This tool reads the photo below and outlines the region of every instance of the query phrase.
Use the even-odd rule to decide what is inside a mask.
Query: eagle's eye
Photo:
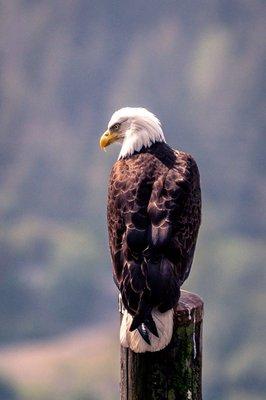
[[[120,127],[121,124],[119,123],[117,123],[113,125],[110,129],[110,130],[114,131],[118,131]]]

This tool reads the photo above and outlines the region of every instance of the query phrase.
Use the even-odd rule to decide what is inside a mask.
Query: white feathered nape
[[[129,329],[131,325],[132,321],[132,316],[124,308],[122,321],[120,329],[120,342],[123,347],[129,348],[136,353],[153,352],[161,350],[165,348],[170,342],[172,337],[173,329],[173,308],[164,313],[160,313],[158,310],[154,309],[152,312],[152,317],[156,325],[159,336],[158,338],[149,331],[151,345],[150,345],[144,341],[137,329],[132,332],[131,333]]]
[[[155,115],[146,109],[141,107],[126,107],[116,111],[112,116],[108,124],[108,129],[117,123],[121,125],[120,132],[121,137],[123,137],[121,150],[118,159],[120,159],[132,155],[136,151],[140,151],[144,147],[149,147],[156,142],[166,142],[160,121]]]

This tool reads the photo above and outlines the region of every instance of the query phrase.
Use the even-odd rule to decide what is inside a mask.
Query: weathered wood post
[[[174,311],[174,330],[172,339],[170,343],[166,348],[159,352],[138,354],[133,352],[129,349],[121,347],[121,370],[120,393],[120,400],[202,400],[202,394],[201,380],[202,372],[202,331],[203,309],[203,302],[198,295],[182,290],[180,300]]]

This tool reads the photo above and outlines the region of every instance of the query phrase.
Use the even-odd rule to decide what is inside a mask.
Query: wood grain
[[[174,330],[172,339],[170,343],[166,348],[159,352],[138,354],[133,352],[129,349],[121,347],[121,371],[120,394],[120,400],[202,400],[202,331],[203,309],[203,301],[198,295],[182,290],[180,299],[178,304],[174,309]]]

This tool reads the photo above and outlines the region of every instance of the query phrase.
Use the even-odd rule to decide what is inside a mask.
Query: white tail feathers
[[[125,308],[123,311],[123,317],[120,329],[120,342],[123,347],[129,347],[133,351],[137,353],[149,352],[153,352],[161,350],[166,347],[169,343],[172,337],[173,329],[173,309],[169,310],[164,313],[160,313],[158,310],[154,309],[152,312],[152,317],[156,325],[159,336],[158,338],[149,331],[151,345],[150,345],[144,341],[137,329],[132,332],[131,333],[129,329],[131,325],[132,321],[132,317]]]

